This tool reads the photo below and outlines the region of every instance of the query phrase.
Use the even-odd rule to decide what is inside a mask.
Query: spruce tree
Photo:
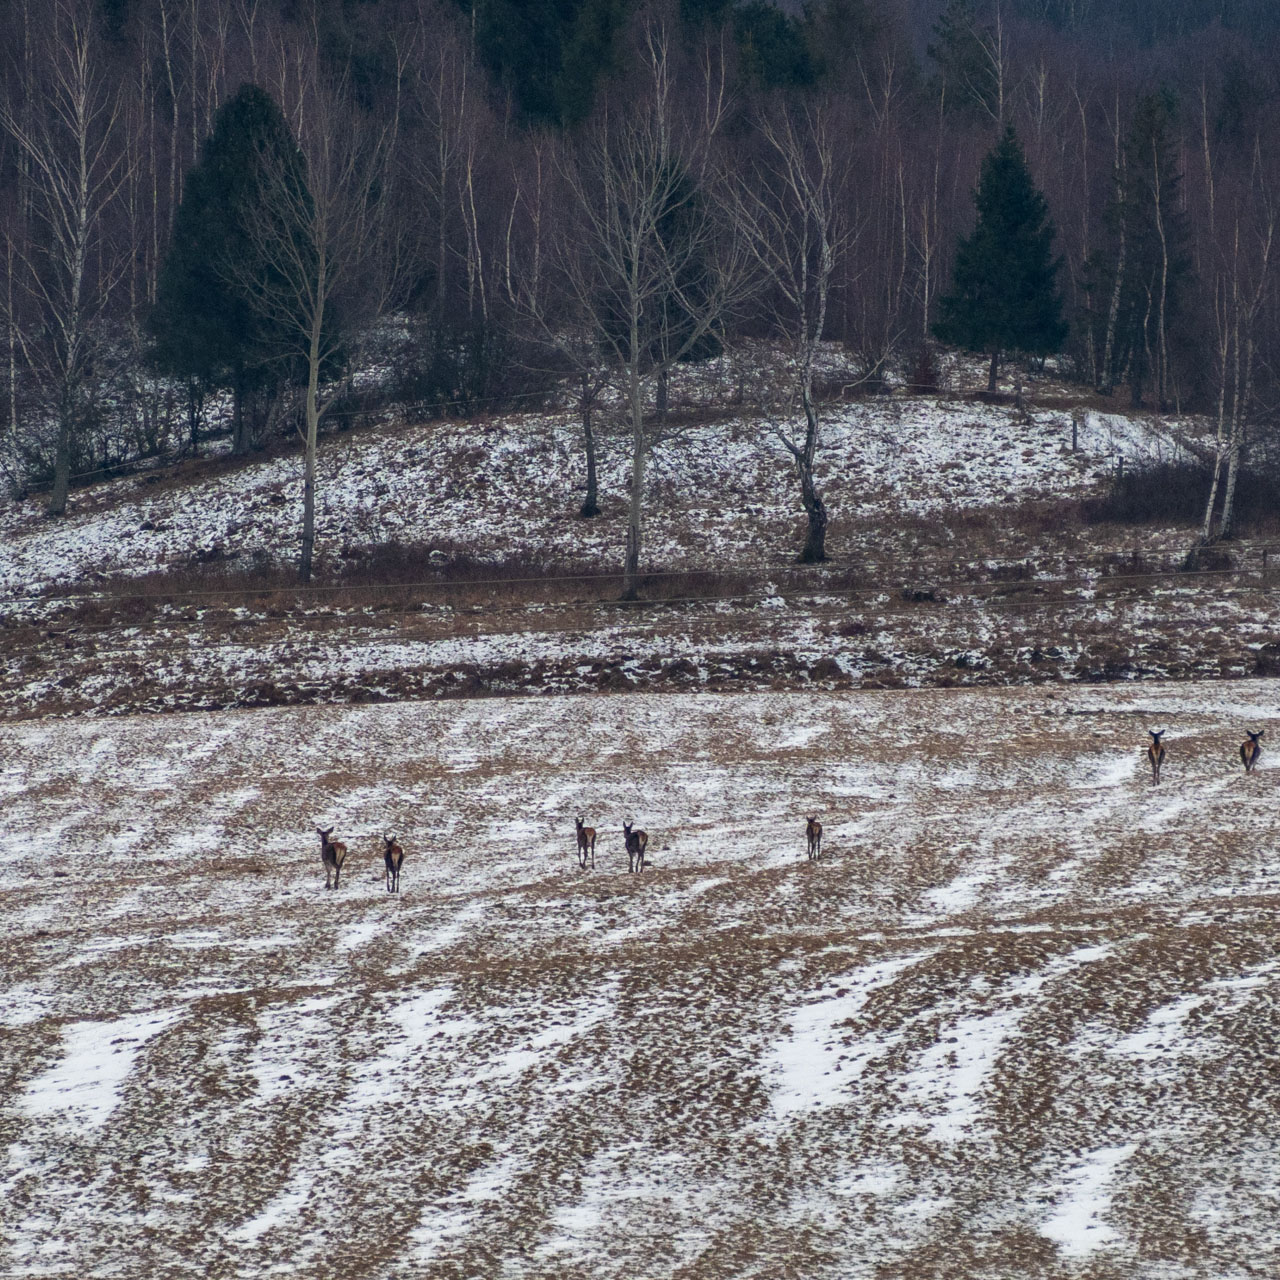
[[[1061,261],[1051,255],[1055,231],[1043,196],[1035,187],[1012,125],[984,160],[975,199],[979,216],[973,233],[959,242],[951,292],[939,300],[940,318],[933,328],[938,340],[990,356],[989,390],[995,391],[1000,354],[1011,351],[1041,355],[1059,351],[1067,332],[1055,279]]]
[[[153,339],[152,358],[159,371],[185,380],[194,398],[215,387],[232,389],[235,407],[235,452],[246,452],[249,434],[244,423],[244,398],[279,372],[277,357],[282,339],[236,279],[238,266],[252,256],[247,230],[251,202],[257,197],[259,166],[300,169],[301,158],[285,120],[270,95],[247,83],[219,110],[197,165],[187,175],[167,255],[160,271],[156,301],[147,323]]]

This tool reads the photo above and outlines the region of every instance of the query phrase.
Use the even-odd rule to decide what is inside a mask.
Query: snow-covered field
[[[1243,682],[1097,688],[499,699],[0,724],[0,911],[7,927],[0,1034],[0,1274],[16,1277],[746,1277],[932,1280],[1237,1280],[1280,1274],[1280,960],[1276,768],[1245,777],[1233,755],[1245,728],[1274,727],[1275,685]],[[352,851],[341,888],[325,893],[314,826],[333,826]],[[400,898],[383,892],[378,834],[395,832],[409,849]],[[650,832],[651,871],[628,877],[619,826],[631,816]],[[601,830],[596,872],[579,873],[572,845],[576,811]],[[1165,782],[1151,788],[1140,751],[1147,727],[1168,728]],[[803,858],[804,813],[819,812],[827,830],[822,862]]]

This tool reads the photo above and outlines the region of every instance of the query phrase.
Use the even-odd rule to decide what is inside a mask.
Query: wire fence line
[[[265,625],[298,623],[296,618],[256,619],[179,619],[142,624],[117,622],[77,625],[48,633],[47,638],[64,640],[121,633],[111,649],[117,653],[190,653],[196,629],[228,631],[227,638],[218,640],[220,647],[253,652],[275,645],[291,645],[300,642],[297,629],[268,640],[234,637],[234,632]],[[594,625],[556,623],[539,625],[535,619],[521,620],[521,625],[507,625],[468,632],[454,628],[444,631],[430,628],[430,619],[417,612],[398,611],[385,616],[376,630],[384,634],[361,638],[361,645],[454,643],[461,639],[573,636],[579,638],[606,635],[620,645],[653,631],[652,619]],[[1099,614],[1099,607],[1125,609],[1144,602],[1126,597],[1115,601],[1084,599],[982,601],[983,607],[1003,615],[1038,614],[1058,619],[1073,612],[1088,611],[1101,626],[1110,620]],[[897,603],[872,610],[867,616],[867,632],[844,638],[872,640],[874,627],[908,615],[923,622],[937,622],[938,616],[914,604]],[[713,614],[680,620],[685,638],[706,633],[739,635],[745,643],[752,639]],[[806,609],[802,617],[807,620],[862,622],[847,607]],[[1174,619],[1180,628],[1217,627],[1223,620],[1220,613],[1199,612],[1179,615]],[[344,626],[336,633],[347,639],[358,627],[359,618],[343,618]],[[759,636],[757,643],[802,645],[799,640],[789,642],[776,634]],[[186,630],[189,638],[180,642],[171,633]],[[673,652],[665,655],[669,659],[680,655]],[[809,639],[810,646],[821,641]]]
[[[1009,569],[1031,571],[1033,557],[960,560],[907,561],[880,578],[840,585],[813,580],[824,570],[766,563],[737,565],[723,570],[696,568],[641,571],[641,582],[664,582],[694,578],[730,583],[743,578],[765,579],[769,586],[750,593],[724,595],[709,591],[684,597],[656,597],[630,606],[741,600],[749,598],[804,594],[815,597],[877,592],[927,584],[931,591],[971,595],[981,588],[1006,591],[1035,589],[1092,590],[1118,583],[1172,583],[1257,576],[1264,589],[1278,545],[1242,547],[1243,558],[1257,557],[1257,568],[1245,564],[1223,569],[1186,569],[1177,565],[1134,572],[1108,572],[1125,561],[1141,563],[1148,556],[1146,552],[1108,553],[1093,569],[1067,577],[1023,576],[991,579],[964,575],[997,574]],[[156,602],[250,599],[267,596],[289,596],[300,600],[345,595],[398,597],[408,593],[449,592],[576,583],[605,585],[622,582],[622,569],[598,571],[584,569],[538,574],[510,574],[487,577],[439,577],[400,582],[281,583],[188,589],[84,590],[52,591],[0,596],[0,606],[68,603],[77,605],[145,600]],[[802,585],[774,586],[773,579],[806,574],[810,580]],[[947,579],[933,579],[940,571],[954,575]],[[839,569],[835,572],[857,574],[857,570]]]

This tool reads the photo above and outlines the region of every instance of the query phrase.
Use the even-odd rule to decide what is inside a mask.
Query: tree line
[[[573,387],[581,420],[588,517],[598,509],[594,435],[610,385],[630,444],[627,592],[637,586],[647,453],[666,428],[671,371],[743,338],[767,338],[778,359],[758,408],[791,457],[807,522],[803,558],[824,559],[827,512],[814,477],[822,436],[814,367],[820,342],[843,343],[869,392],[897,365],[927,386],[938,339],[983,353],[994,388],[1002,355],[1056,355],[1079,383],[1137,406],[1215,415],[1202,539],[1229,535],[1238,470],[1272,414],[1280,333],[1272,268],[1280,78],[1267,51],[1279,25],[1269,5],[1041,0],[817,0],[798,13],[758,0],[43,0],[14,0],[0,12],[0,313],[5,329],[1,466],[12,489],[48,486],[50,513],[64,512],[72,480],[135,457],[200,449],[211,395],[229,393],[233,449],[242,454],[295,427],[305,439],[304,577],[313,559],[315,446],[325,416],[361,402],[354,374],[378,355],[399,398],[462,413],[556,383]]]

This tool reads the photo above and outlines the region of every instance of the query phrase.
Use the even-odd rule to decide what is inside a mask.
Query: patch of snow
[[[839,991],[793,1009],[786,1017],[791,1032],[760,1057],[762,1071],[771,1081],[771,1102],[775,1113],[784,1117],[801,1110],[831,1106],[844,1102],[847,1087],[855,1082],[868,1063],[889,1050],[889,1043],[874,1034],[855,1039],[841,1032],[840,1025],[856,1018],[874,991],[892,984],[900,974],[920,961],[924,952],[877,961],[843,975],[835,982]]]
[[[1096,1250],[1118,1239],[1118,1232],[1105,1221],[1114,1197],[1113,1185],[1119,1169],[1137,1150],[1137,1144],[1100,1148],[1088,1153],[1081,1164],[1063,1176],[1057,1189],[1058,1203],[1056,1210],[1040,1227],[1041,1233],[1055,1242],[1060,1252],[1069,1258],[1084,1258]]]
[[[49,1118],[65,1128],[88,1132],[105,1124],[119,1103],[121,1090],[131,1074],[138,1051],[177,1022],[182,1014],[176,1010],[154,1010],[109,1021],[79,1021],[62,1028],[62,1055],[59,1061],[25,1085],[20,1107],[28,1116]]]

